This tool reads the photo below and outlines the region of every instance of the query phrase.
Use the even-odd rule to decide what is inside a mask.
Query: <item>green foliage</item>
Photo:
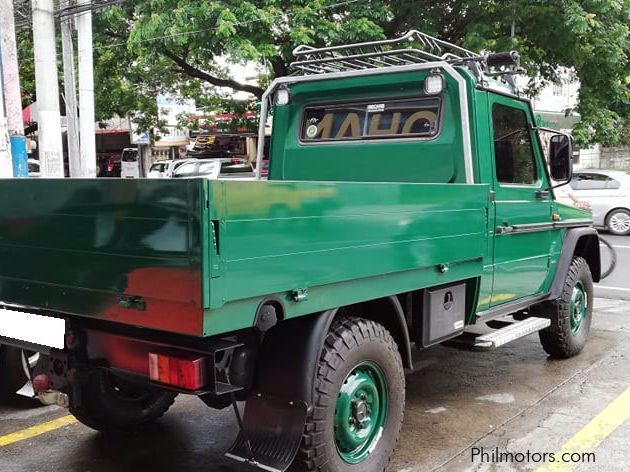
[[[518,50],[530,75],[539,77],[548,82],[557,82],[559,67],[572,68],[581,84],[577,111],[582,119],[573,131],[578,143],[584,146],[596,142],[612,145],[629,144],[628,133],[622,130],[630,124],[630,2],[626,0],[501,0],[479,2],[473,1],[443,0],[419,2],[411,0],[400,0],[390,4],[395,17],[386,33],[396,34],[411,28],[417,28],[474,50]]]

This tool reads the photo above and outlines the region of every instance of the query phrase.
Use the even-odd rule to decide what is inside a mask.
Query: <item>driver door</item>
[[[494,239],[494,272],[493,291],[490,305],[494,306],[539,294],[550,269],[550,249],[552,225],[552,198],[542,158],[535,140],[528,104],[506,97],[491,94],[492,132],[494,163],[494,180],[493,184],[495,195],[494,208],[496,225]]]

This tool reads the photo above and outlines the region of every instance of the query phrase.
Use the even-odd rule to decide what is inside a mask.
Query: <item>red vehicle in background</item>
[[[103,159],[99,164],[99,168],[98,177],[120,177],[121,173],[121,154],[113,154]]]

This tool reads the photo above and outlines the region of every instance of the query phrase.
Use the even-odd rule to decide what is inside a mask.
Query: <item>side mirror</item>
[[[562,134],[557,134],[551,137],[549,147],[549,157],[548,161],[550,166],[550,173],[553,180],[560,182],[565,182],[571,180],[573,168],[573,144],[571,139],[569,136]]]

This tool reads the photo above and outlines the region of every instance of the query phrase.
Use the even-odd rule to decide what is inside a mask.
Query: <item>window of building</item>
[[[513,184],[533,184],[537,182],[537,167],[531,137],[525,112],[520,109],[494,103],[492,111],[492,116],[494,135],[495,162],[497,179],[500,183]]]
[[[403,99],[308,107],[304,110],[301,138],[302,142],[310,142],[396,138],[421,137],[432,137],[438,133],[440,106],[440,98],[414,98],[412,99]]]

